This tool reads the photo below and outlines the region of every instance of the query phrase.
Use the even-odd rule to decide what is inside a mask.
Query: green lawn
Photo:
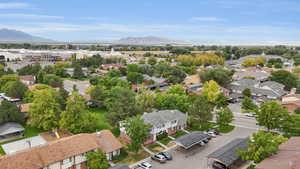
[[[159,140],[158,141],[165,145],[166,145],[172,141],[173,140],[168,137],[164,137],[166,138],[163,138]]]
[[[176,134],[171,135],[172,137],[177,138],[178,138],[187,134],[186,132],[180,130],[175,133]]]
[[[152,143],[154,144],[150,144],[145,147],[147,148],[151,151],[155,153],[158,153],[164,150],[165,149],[158,144],[156,143]]]
[[[90,108],[88,109],[90,113],[91,113],[93,117],[97,119],[97,130],[101,130],[106,129],[112,130],[114,128],[108,123],[107,116],[107,111],[104,109],[92,108]]]
[[[219,132],[224,133],[228,133],[232,131],[233,129],[234,131],[235,126],[229,125],[225,126],[219,126],[218,128]]]

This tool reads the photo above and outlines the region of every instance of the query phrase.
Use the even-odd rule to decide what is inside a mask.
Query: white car
[[[245,116],[250,117],[255,117],[254,114],[250,113],[246,113]]]
[[[208,131],[206,134],[214,138],[216,137],[216,134],[213,132],[212,131]]]
[[[139,167],[143,169],[148,169],[152,168],[152,165],[150,163],[146,162],[141,162],[143,163],[138,164]]]

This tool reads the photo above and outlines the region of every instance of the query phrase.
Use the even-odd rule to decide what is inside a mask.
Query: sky
[[[105,0],[21,0],[17,1],[7,0],[0,0],[0,28],[6,28],[20,30],[34,35],[61,41],[75,41],[80,40],[89,41],[93,40],[106,41],[116,40],[123,37],[133,36],[137,37],[142,36],[156,36],[201,43],[234,43],[238,44],[249,43],[296,43],[300,42],[300,0]]]

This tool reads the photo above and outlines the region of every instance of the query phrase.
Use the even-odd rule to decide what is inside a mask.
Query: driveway
[[[237,127],[235,130],[228,134],[225,134],[216,138],[212,139],[208,144],[202,147],[198,146],[196,146],[189,150],[184,150],[178,147],[178,148],[171,150],[171,152],[173,155],[173,160],[169,161],[165,164],[158,164],[160,163],[153,161],[149,162],[153,165],[153,169],[207,169],[207,157],[208,155],[224,145],[237,138],[244,138],[249,136],[253,133],[257,131],[256,130],[245,128]]]

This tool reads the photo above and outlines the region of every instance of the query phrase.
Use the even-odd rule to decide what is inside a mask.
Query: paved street
[[[171,151],[174,157],[173,161],[169,161],[165,164],[158,164],[160,163],[153,161],[149,162],[153,165],[153,169],[207,169],[207,155],[208,155],[217,149],[235,139],[236,138],[243,138],[249,136],[254,132],[256,131],[256,130],[245,128],[237,127],[234,131],[228,134],[225,134],[216,138],[212,139],[206,146],[200,147],[194,147],[190,150],[186,151],[179,148],[174,149]]]

